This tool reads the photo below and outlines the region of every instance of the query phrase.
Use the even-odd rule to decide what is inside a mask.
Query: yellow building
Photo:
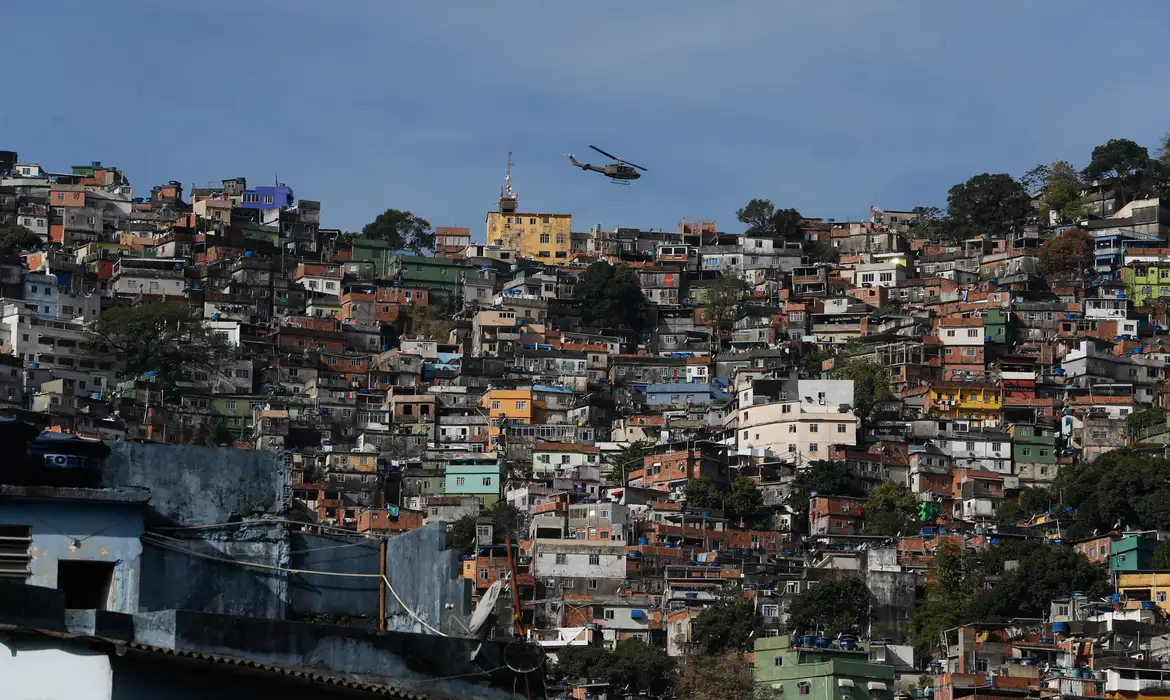
[[[516,252],[518,256],[550,263],[567,262],[571,249],[571,214],[526,213],[499,211],[488,213],[486,223],[486,242],[491,245],[497,245]]]
[[[986,421],[998,418],[1002,409],[1003,396],[1001,387],[995,385],[976,382],[958,382],[932,385],[929,394],[929,401],[925,409],[932,415],[956,419],[965,419]]]
[[[1118,573],[1117,587],[1122,599],[1128,601],[1153,601],[1164,613],[1170,613],[1170,571],[1146,571],[1148,572]]]
[[[531,387],[521,389],[491,389],[482,396],[481,407],[489,411],[489,451],[494,451],[494,447],[504,425],[508,422],[531,425],[538,414]]]

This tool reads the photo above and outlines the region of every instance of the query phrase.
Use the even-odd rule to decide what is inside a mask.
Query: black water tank
[[[26,473],[29,465],[30,441],[40,433],[40,429],[27,422],[17,419],[0,417],[0,483],[18,485],[26,483]]]

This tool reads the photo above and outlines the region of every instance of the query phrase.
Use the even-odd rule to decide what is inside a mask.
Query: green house
[[[1128,296],[1133,300],[1135,306],[1143,306],[1149,299],[1157,299],[1170,298],[1170,260],[1162,260],[1155,263],[1135,263],[1122,267],[1120,271],[1121,278]]]
[[[461,294],[463,281],[471,268],[460,261],[451,258],[419,256],[399,253],[389,257],[386,275],[409,287],[419,287],[442,293],[448,298],[454,300]]]
[[[1157,539],[1136,534],[1128,534],[1110,544],[1110,572],[1125,572],[1148,571],[1153,569],[1153,554],[1159,543]]]
[[[213,425],[221,426],[230,431],[239,439],[251,434],[252,428],[253,408],[264,396],[256,394],[217,394],[212,397],[211,404],[211,421]]]
[[[983,316],[985,336],[991,339],[987,342],[1005,344],[1012,342],[1011,315],[1002,309],[988,309]]]
[[[778,693],[788,700],[893,700],[895,674],[893,667],[869,662],[868,646],[858,642],[855,649],[846,649],[844,644],[826,647],[801,644],[786,636],[756,638],[754,649],[755,653],[754,666],[756,683]]]

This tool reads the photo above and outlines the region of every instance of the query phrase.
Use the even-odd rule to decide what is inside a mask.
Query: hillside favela
[[[661,212],[676,223],[655,230],[587,225],[519,195],[525,172],[501,157],[499,199],[477,230],[433,224],[410,211],[389,209],[355,232],[329,228],[330,206],[291,184],[231,176],[205,187],[141,182],[109,163],[45,164],[33,153],[0,152],[0,646],[0,675],[34,698],[57,687],[107,687],[104,697],[164,697],[185,686],[198,697],[605,698],[935,698],[1151,700],[1170,696],[1170,383],[1170,149],[1116,138],[1082,153],[1083,170],[1061,161],[1017,175],[981,173],[950,188],[945,208],[873,206],[853,221],[825,219],[761,198],[746,201],[733,222],[708,221],[698,212]]]

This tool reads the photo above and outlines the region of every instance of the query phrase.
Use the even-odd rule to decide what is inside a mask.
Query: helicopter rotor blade
[[[648,169],[628,161],[620,159],[616,159],[622,163],[628,165],[641,170],[648,173]]]
[[[606,156],[615,161],[621,161],[621,159],[603,150],[596,147],[597,146],[590,145],[590,148]]]

